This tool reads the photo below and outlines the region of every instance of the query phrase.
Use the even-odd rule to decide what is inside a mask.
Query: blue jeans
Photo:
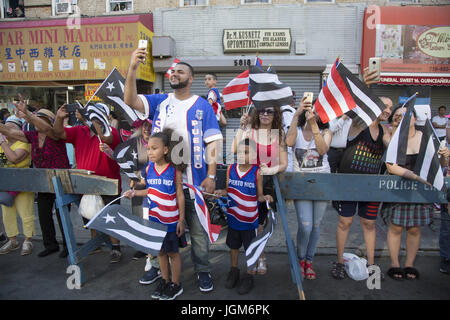
[[[194,200],[190,198],[189,192],[186,188],[184,191],[185,199],[185,218],[190,231],[189,230],[191,241],[191,258],[194,265],[194,272],[210,272],[209,255],[209,239],[207,234],[200,223],[195,208]]]
[[[439,238],[440,254],[441,257],[446,259],[450,259],[450,216],[447,210],[447,206],[441,204],[441,217],[440,234]]]
[[[329,201],[320,201],[298,200],[294,202],[296,210],[298,222],[297,243],[297,253],[299,260],[305,260],[312,261],[316,250],[320,235],[320,224],[326,210]]]

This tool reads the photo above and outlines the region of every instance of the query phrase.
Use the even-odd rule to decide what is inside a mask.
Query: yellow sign
[[[32,21],[27,21],[8,23],[0,23],[0,82],[16,81],[56,81],[79,80],[104,80],[115,66],[122,75],[126,76],[132,52],[137,48],[139,39],[149,40],[149,53],[145,65],[140,66],[137,73],[137,77],[154,83],[155,75],[151,53],[151,40],[154,34],[138,19],[142,16],[128,16],[89,18],[82,19],[79,28],[70,28],[64,24],[66,20]]]
[[[85,84],[85,88],[84,95],[85,101],[89,101],[90,100],[94,102],[100,102],[103,100],[96,96],[93,96],[94,94],[101,85],[101,83],[94,83],[96,84],[90,83],[92,84]]]

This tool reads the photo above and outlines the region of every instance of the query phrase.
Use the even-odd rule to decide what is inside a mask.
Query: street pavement
[[[0,255],[0,300],[148,300],[155,284],[145,286],[137,283],[144,270],[145,259],[131,260],[135,250],[127,246],[122,246],[123,257],[119,263],[109,264],[109,249],[103,247],[101,253],[90,255],[83,260],[83,268],[87,282],[79,289],[68,290],[67,281],[70,274],[66,273],[67,261],[56,254],[43,258],[37,257],[37,253],[43,250],[39,224],[36,216],[36,235],[33,240],[34,246],[33,253],[28,256],[20,256],[20,250],[4,255]],[[369,290],[365,281],[355,281],[348,278],[340,281],[333,279],[330,274],[332,263],[335,259],[335,232],[338,214],[329,206],[321,224],[321,236],[314,264],[318,279],[313,281],[304,280],[304,292],[307,300],[450,300],[450,276],[439,272],[439,263],[440,259],[438,250],[439,220],[435,221],[434,231],[428,227],[423,228],[421,246],[415,264],[421,274],[420,280],[412,281],[395,281],[387,277],[381,283],[381,290]],[[268,274],[255,276],[255,288],[248,295],[240,296],[235,289],[231,290],[225,288],[224,283],[229,267],[229,253],[225,243],[226,229],[223,229],[217,242],[210,246],[212,271],[215,290],[206,294],[199,291],[190,256],[190,246],[182,250],[183,268],[181,280],[185,291],[177,300],[196,300],[200,301],[217,300],[294,300],[299,298],[297,288],[293,282],[291,276],[283,227],[280,220],[266,247]],[[376,261],[384,272],[391,266],[386,245],[386,234],[387,228],[379,218],[377,225]],[[349,237],[346,252],[363,255],[364,243],[358,217],[356,218]],[[77,242],[81,244],[90,239],[89,230],[83,229],[81,219],[75,206],[71,209],[71,217]],[[295,242],[297,223],[293,205],[288,202],[288,220],[291,236]],[[240,256],[240,264],[241,274],[245,269],[244,252]],[[122,204],[127,205],[129,200],[124,199]],[[62,239],[58,229],[58,240]]]

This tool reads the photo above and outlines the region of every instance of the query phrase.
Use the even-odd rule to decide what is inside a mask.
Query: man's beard
[[[182,89],[188,86],[189,80],[188,78],[185,82],[180,82],[177,84],[173,84],[169,82],[170,85],[172,89]]]

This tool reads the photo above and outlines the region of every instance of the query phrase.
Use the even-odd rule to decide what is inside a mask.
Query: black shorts
[[[165,237],[162,244],[161,251],[165,252],[166,253],[178,253],[179,251],[179,239],[175,232],[168,232]]]
[[[376,220],[379,206],[381,202],[362,202],[340,201],[339,206],[338,212],[340,216],[347,217],[353,217],[356,212],[356,207],[358,207],[358,214],[359,216],[368,220]]]
[[[239,249],[243,245],[245,250],[248,248],[251,242],[256,236],[256,229],[248,230],[235,230],[229,227],[228,227],[226,243],[229,248],[232,249]]]

